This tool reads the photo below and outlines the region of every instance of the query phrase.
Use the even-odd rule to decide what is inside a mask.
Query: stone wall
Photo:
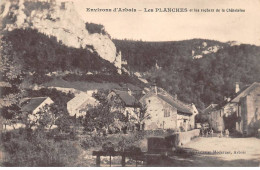
[[[193,139],[197,137],[199,137],[200,133],[200,130],[199,129],[195,129],[190,131],[184,132],[179,132],[169,136],[165,137],[166,143],[168,147],[175,147],[184,145],[191,141]]]
[[[248,95],[245,97],[241,99],[241,110],[242,126],[243,132],[244,132],[248,135],[253,135],[257,134],[258,129],[260,129],[260,109],[259,111],[260,105],[260,88],[257,88]]]

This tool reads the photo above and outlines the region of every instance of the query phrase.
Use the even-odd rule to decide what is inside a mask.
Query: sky
[[[91,22],[104,25],[106,30],[113,38],[122,39],[126,38],[130,39],[148,41],[173,41],[197,38],[216,40],[224,42],[231,41],[237,41],[241,43],[260,45],[260,0],[178,0],[75,0],[74,3],[78,12],[84,21]],[[187,8],[188,10],[193,9],[225,9],[242,9],[246,12],[144,12],[144,8],[150,9],[161,8]],[[129,8],[133,8],[137,10],[137,12],[86,12],[86,8],[99,9]]]

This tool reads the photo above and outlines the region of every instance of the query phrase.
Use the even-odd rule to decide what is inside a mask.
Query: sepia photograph
[[[84,0],[0,0],[0,167],[260,167],[260,0],[254,0]]]

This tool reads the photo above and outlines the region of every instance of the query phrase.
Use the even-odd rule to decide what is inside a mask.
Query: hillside
[[[116,48],[113,42],[111,41],[110,36],[105,30],[103,26],[98,24],[90,23],[85,23],[81,18],[75,9],[73,2],[66,1],[66,2],[52,0],[50,1],[34,0],[36,1],[24,0],[3,0],[0,4],[0,11],[1,27],[0,25],[2,31],[12,31],[16,29],[32,29],[44,34],[50,36],[56,37],[57,41],[68,47],[79,48],[83,48],[88,50],[91,52],[95,52],[102,58],[108,61],[118,67],[117,60]]]
[[[18,70],[17,73],[20,79],[23,79],[23,87],[31,87],[33,83],[40,85],[57,78],[71,82],[75,81],[101,83],[131,83],[142,86],[142,84],[137,78],[129,76],[125,74],[121,75],[121,56],[117,54],[115,45],[111,40],[103,25],[82,21],[74,7],[73,2],[47,1],[35,0],[37,1],[21,0],[5,0],[0,2],[0,14],[1,24],[0,29],[1,37],[1,60],[5,60],[12,63],[14,70]],[[12,70],[9,70],[10,74],[13,74]],[[5,76],[0,80],[6,80]],[[8,63],[5,63],[9,69]]]
[[[127,40],[113,40],[118,50],[122,51],[122,60],[126,60],[128,69],[132,72],[139,72],[143,77],[152,82],[154,82],[159,86],[164,88],[172,94],[177,94],[180,99],[188,103],[192,102],[195,103],[198,108],[202,109],[210,103],[218,103],[222,101],[225,96],[233,96],[235,89],[235,82],[240,82],[241,86],[252,83],[256,81],[260,81],[260,47],[246,44],[234,45],[211,40],[195,39],[190,40],[171,42],[147,42]]]

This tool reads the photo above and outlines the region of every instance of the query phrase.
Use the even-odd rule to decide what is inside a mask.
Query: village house
[[[258,129],[260,129],[260,110],[259,112],[260,104],[260,83],[255,82],[249,86],[237,93],[237,95],[229,102],[232,104],[236,107],[234,117],[236,117],[236,121],[234,125],[236,130],[237,131],[244,134],[248,135],[252,135],[256,134]]]
[[[54,103],[51,99],[50,97],[35,97],[31,98],[25,98],[20,101],[21,110],[22,112],[26,112],[30,113],[35,114],[41,110],[44,106],[49,105]]]
[[[211,128],[216,132],[220,132],[225,130],[225,126],[223,117],[224,115],[223,110],[218,108],[217,106],[215,107],[211,110],[212,111],[207,112],[208,120],[208,122]]]
[[[138,119],[138,114],[140,111],[140,104],[132,94],[132,92],[129,88],[126,90],[120,90],[114,89],[109,93],[107,97],[108,101],[112,102],[114,103],[111,109],[111,111],[118,111],[120,112],[130,120],[132,119],[130,118],[136,119],[134,120]],[[134,121],[131,127],[128,127],[129,130],[133,130],[137,127],[136,126]],[[118,101],[114,102],[115,100],[120,100]],[[120,103],[119,105],[117,104]]]
[[[217,104],[210,104],[209,106],[202,111],[202,113],[207,119],[210,126],[214,131],[219,132],[224,130],[225,129],[223,117],[223,110],[219,108],[219,105]]]
[[[194,129],[195,123],[195,117],[198,113],[198,112],[194,104],[186,104],[177,99],[177,96],[174,97],[172,96],[162,89],[155,86],[153,86],[147,94],[146,94],[139,100],[142,105],[146,105],[147,109],[147,114],[149,114],[151,118],[145,121],[145,125],[144,129],[146,130],[165,129],[173,129],[179,131],[187,131],[193,129]]]
[[[47,106],[48,106],[54,103],[50,97],[34,97],[32,98],[23,98],[20,102],[21,112],[24,114],[28,114],[28,119],[30,122],[34,122],[36,123],[40,117],[37,113],[39,112]],[[17,123],[12,125],[12,127],[15,129],[22,127],[26,126],[25,125],[21,123]],[[9,126],[7,125],[8,126],[7,129],[11,127],[9,124]]]
[[[256,134],[258,129],[260,128],[260,113],[259,109],[260,105],[260,83],[256,82],[248,86],[245,86],[241,91],[238,83],[236,83],[235,89],[236,95],[230,100],[226,100],[221,108],[220,106],[216,109],[212,110],[209,114],[209,122],[212,126],[216,130],[220,131],[221,130],[227,129],[232,132],[237,132],[241,134],[248,135],[250,136]]]
[[[70,116],[75,116],[76,118],[82,116],[84,117],[86,114],[87,110],[94,107],[98,105],[100,103],[93,97],[92,96],[92,92],[87,93],[83,92],[79,94],[78,94],[72,99],[67,103],[67,109],[69,113]]]
[[[215,107],[219,105],[217,104],[210,104],[209,106],[202,111],[202,114],[208,115],[213,109],[214,111],[214,108],[217,108]]]

